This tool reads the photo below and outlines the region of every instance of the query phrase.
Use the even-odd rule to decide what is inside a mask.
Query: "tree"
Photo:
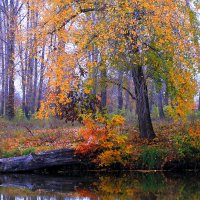
[[[4,49],[5,51],[4,45],[5,47],[3,36],[4,36],[3,21],[3,14],[4,13],[0,12],[0,37],[1,35],[0,44],[0,50],[1,62],[0,62],[2,67],[1,74],[2,79],[1,82],[2,80],[1,87],[2,85],[1,90],[1,112],[0,112],[2,116],[5,114],[5,99],[4,95],[5,85],[5,56],[4,51],[5,53]]]
[[[49,6],[40,8],[42,19],[40,26],[44,29],[39,32],[37,40],[46,39],[52,34],[57,38],[61,38],[65,44],[69,43],[74,45],[74,50],[62,52],[56,50],[52,52],[48,67],[49,87],[47,101],[44,108],[50,108],[44,111],[47,115],[47,110],[54,112],[50,105],[56,100],[61,103],[67,100],[65,93],[78,85],[81,79],[77,80],[77,70],[80,66],[90,73],[92,68],[96,63],[91,64],[85,57],[93,49],[94,44],[100,53],[102,62],[114,68],[121,63],[131,72],[135,88],[137,110],[140,132],[140,137],[151,139],[155,137],[150,115],[147,85],[147,80],[150,74],[156,74],[167,82],[172,100],[169,111],[173,116],[180,117],[185,116],[192,107],[196,84],[194,78],[195,68],[198,64],[198,50],[192,32],[194,30],[190,20],[190,10],[188,9],[185,1],[143,0],[138,1],[134,0],[129,1],[123,0],[89,1],[85,2],[70,0],[58,1],[60,0],[47,0],[46,3]],[[92,19],[86,17],[94,11],[98,19],[94,25]],[[55,86],[62,88],[58,96],[55,92]],[[59,76],[55,75],[59,72]]]
[[[2,113],[6,115],[8,119],[12,119],[14,116],[14,98],[15,88],[14,84],[15,68],[15,43],[16,39],[17,21],[17,17],[20,11],[21,11],[22,5],[19,0],[2,0],[1,5],[0,3],[1,13],[1,30],[3,26],[5,31],[1,31],[1,39],[4,43],[2,47],[2,80]]]

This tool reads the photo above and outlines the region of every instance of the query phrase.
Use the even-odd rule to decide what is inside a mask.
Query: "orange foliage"
[[[98,163],[103,166],[107,166],[116,163],[120,163],[124,165],[126,164],[126,160],[132,152],[132,145],[128,144],[127,140],[127,136],[123,135],[121,131],[122,126],[124,123],[124,118],[118,115],[114,115],[111,119],[107,119],[101,116],[96,118],[95,120],[89,116],[84,119],[84,126],[79,133],[83,140],[81,143],[76,146],[76,152],[80,154],[88,154],[94,152],[97,154],[93,161]]]

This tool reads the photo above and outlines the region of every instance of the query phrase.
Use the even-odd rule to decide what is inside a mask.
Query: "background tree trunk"
[[[118,109],[121,110],[123,109],[123,87],[122,89],[123,83],[123,76],[124,72],[121,70],[119,70],[118,73],[118,83],[119,81],[118,90]]]
[[[107,81],[107,72],[106,67],[103,67],[103,69],[101,69],[101,106],[102,108],[106,108],[107,102],[107,84],[106,79]]]
[[[37,92],[38,75],[38,65],[37,52],[38,48],[37,47],[36,34],[34,34],[34,73],[33,88],[32,98],[31,113],[34,114],[36,106]],[[33,12],[34,24],[34,28],[38,27],[37,26],[38,18],[38,14],[37,12]]]
[[[130,95],[127,90],[125,93],[125,109],[128,110],[132,111],[132,108],[130,100]],[[128,73],[127,80],[127,89],[128,87],[130,91],[131,89],[130,90],[131,87],[131,79],[130,81],[131,77],[130,73]]]
[[[158,106],[159,116],[161,119],[165,118],[165,116],[163,106],[163,95],[162,88],[157,94],[157,100]]]
[[[43,89],[44,73],[45,67],[44,63],[45,55],[45,44],[42,49],[42,58],[40,70],[40,74],[39,87],[38,96],[38,100],[37,111],[39,111],[42,99],[43,95],[42,97]]]

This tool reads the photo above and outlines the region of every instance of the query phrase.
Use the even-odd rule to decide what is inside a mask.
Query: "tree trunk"
[[[122,85],[123,87],[123,72],[124,71],[120,70],[118,72],[118,79],[119,83],[118,88],[118,109],[121,110],[123,109],[123,90]]]
[[[154,102],[154,96],[156,92],[155,91],[154,83],[152,80],[151,83],[149,85],[149,91],[148,89],[149,93],[149,105],[150,113],[152,113]]]
[[[134,66],[132,69],[132,75],[135,88],[136,102],[136,110],[137,112],[139,125],[140,135],[141,138],[153,139],[155,136],[150,115],[149,104],[147,87],[142,66]]]
[[[126,90],[125,95],[125,109],[128,110],[132,111],[132,109],[130,99],[130,95]],[[128,87],[130,91],[131,86],[131,82],[130,78],[131,78],[130,74],[128,74],[127,79],[128,79],[127,82],[127,89]]]
[[[104,108],[106,107],[107,103],[107,85],[106,81],[107,77],[107,71],[105,66],[102,70],[101,68],[101,107]]]
[[[7,40],[8,46],[9,64],[8,67],[8,79],[9,77],[8,98],[7,103],[6,114],[9,120],[13,119],[15,114],[14,111],[14,94],[15,90],[14,85],[14,71],[15,69],[14,62],[15,46],[14,48],[15,42],[15,15],[14,4],[14,0],[10,1],[10,21],[9,25],[8,42]]]
[[[43,87],[44,73],[45,67],[44,63],[45,53],[45,46],[44,44],[42,51],[42,59],[40,71],[40,78],[39,85],[38,98],[38,102],[37,111],[39,111],[41,103],[42,97]]]
[[[200,91],[199,94],[199,100],[198,109],[200,112]]]
[[[92,89],[92,93],[96,98],[97,92],[97,80],[98,82],[97,78],[98,70],[98,66],[94,66],[93,69],[92,73],[93,85]],[[96,62],[96,63],[98,62],[97,49],[96,50],[95,46],[93,46],[92,52],[89,52],[89,60],[92,62]]]
[[[164,105],[168,106],[169,104],[169,97],[167,85],[165,82],[164,87],[165,94],[164,97]]]
[[[38,64],[38,60],[39,59],[35,58],[34,69],[34,82],[33,86],[32,101],[31,109],[32,115],[35,111],[36,100],[37,92],[37,88],[38,74],[38,69],[37,71]]]
[[[2,83],[1,96],[2,99],[1,100],[1,109],[0,113],[2,116],[6,113],[4,112],[5,110],[5,99],[4,95],[6,94],[4,94],[5,88],[5,67],[4,63],[5,65],[4,58],[4,44],[2,40],[1,39],[0,44],[1,63],[2,71],[2,76],[1,74],[2,80],[1,79]],[[4,35],[3,27],[2,18],[2,14],[0,11],[0,34],[2,38]]]
[[[37,90],[38,74],[38,66],[37,51],[37,42],[36,33],[34,36],[34,43],[35,43],[34,47],[35,45],[34,50],[34,56],[37,56],[34,59],[34,82],[33,87],[32,100],[32,104],[31,109],[32,115],[35,111],[36,103]],[[37,12],[33,12],[34,24],[34,28],[38,27],[37,26],[38,20],[38,14]]]
[[[23,47],[21,42],[19,45],[19,55],[21,63],[21,69],[22,77],[21,81],[22,87],[22,109],[25,114],[26,111],[26,61],[24,66],[23,57]]]
[[[5,18],[4,23],[6,38],[5,51],[5,70],[4,68],[5,75],[4,82],[5,80],[4,91],[4,102],[5,100],[4,105],[5,103],[4,108],[4,112],[6,116],[7,113],[7,108],[8,96],[8,92],[9,88],[8,90],[9,85],[8,82],[9,78],[8,73],[9,69],[8,71],[9,65],[9,47],[8,43],[9,37],[9,19],[7,18]],[[8,10],[7,6],[6,9],[7,10]]]
[[[26,115],[27,119],[30,119],[31,115],[32,106],[33,88],[33,72],[35,60],[34,57],[34,35],[32,34],[31,33],[29,38],[30,48],[28,60],[28,68],[27,73],[28,71],[27,78],[27,85],[26,102]],[[32,28],[34,28],[34,11],[32,10],[28,10],[29,14],[29,18],[28,16],[29,22],[27,20],[27,24],[28,30]]]
[[[159,117],[162,119],[166,117],[165,116],[163,106],[163,97],[162,88],[157,94],[157,100],[159,113]]]

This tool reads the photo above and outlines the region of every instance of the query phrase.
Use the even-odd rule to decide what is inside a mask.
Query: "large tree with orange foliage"
[[[37,41],[43,43],[44,40],[49,42],[49,48],[51,48],[51,53],[46,64],[48,69],[47,74],[49,80],[46,101],[42,103],[39,115],[45,117],[50,113],[60,113],[59,105],[69,101],[66,94],[68,91],[76,89],[82,80],[79,76],[82,69],[88,72],[88,79],[83,81],[85,85],[84,89],[88,92],[88,85],[92,84],[91,78],[92,69],[97,66],[105,70],[105,66],[114,68],[121,63],[122,67],[126,66],[126,70],[131,71],[135,89],[135,96],[140,132],[140,137],[151,139],[155,137],[150,115],[147,85],[146,81],[149,73],[156,74],[166,81],[171,95],[171,105],[168,109],[170,114],[176,117],[183,117],[193,107],[193,97],[195,93],[196,83],[194,79],[195,71],[198,65],[199,57],[199,49],[194,36],[194,27],[191,21],[191,10],[188,5],[188,1],[182,0],[93,0],[81,1],[83,0],[49,0],[43,1],[39,0],[35,1],[34,5],[40,15],[37,30]],[[91,61],[88,57],[88,53],[93,51],[94,46],[98,51],[99,60]]]

